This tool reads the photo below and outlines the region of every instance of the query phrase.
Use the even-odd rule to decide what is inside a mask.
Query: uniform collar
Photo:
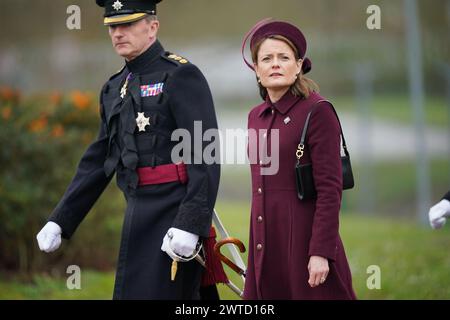
[[[151,71],[149,67],[153,63],[156,58],[160,56],[164,49],[161,44],[157,39],[146,51],[134,59],[125,63],[130,72],[135,73],[145,73]]]
[[[259,114],[260,118],[269,108],[274,108],[279,112],[284,115],[285,114],[302,98],[294,95],[291,92],[291,90],[288,90],[283,96],[280,100],[275,103],[271,103],[269,96],[267,95],[266,99],[266,103],[265,103],[263,108],[260,110]]]

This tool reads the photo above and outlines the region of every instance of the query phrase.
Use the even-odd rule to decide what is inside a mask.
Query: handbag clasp
[[[298,148],[296,152],[296,156],[299,161],[303,155],[304,151],[304,144],[300,144],[299,143]]]

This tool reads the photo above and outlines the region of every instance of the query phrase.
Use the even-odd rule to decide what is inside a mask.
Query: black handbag
[[[314,181],[312,165],[311,163],[305,164],[300,164],[300,160],[304,152],[306,136],[311,115],[316,105],[311,110],[307,116],[301,137],[300,143],[296,152],[297,162],[295,167],[297,191],[300,200],[308,200],[317,198],[317,194]],[[343,190],[354,188],[354,180],[351,165],[349,152],[348,152],[341,124],[338,116],[332,104],[330,104],[338,120],[342,138],[342,143],[345,155],[341,156],[343,180]],[[325,101],[323,99],[317,103]]]

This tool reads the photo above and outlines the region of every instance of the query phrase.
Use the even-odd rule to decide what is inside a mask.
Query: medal
[[[126,96],[127,92],[128,83],[130,78],[131,78],[131,72],[127,77],[125,82],[120,91],[120,95],[122,99]]]
[[[139,132],[146,132],[145,127],[150,125],[150,118],[145,116],[144,112],[138,112],[138,116],[136,119],[136,123],[139,129]]]

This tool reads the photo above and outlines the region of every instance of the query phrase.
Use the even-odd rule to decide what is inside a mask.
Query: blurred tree
[[[76,91],[66,97],[56,93],[49,95],[38,95],[21,99],[18,92],[9,88],[0,88],[0,95],[0,173],[0,262],[0,269],[16,270],[26,273],[45,268],[49,263],[58,265],[76,257],[76,263],[111,269],[115,260],[115,248],[120,230],[120,223],[111,224],[105,221],[107,216],[114,217],[113,212],[119,213],[121,208],[114,208],[115,202],[96,208],[97,214],[89,220],[86,227],[81,230],[84,243],[77,242],[66,252],[60,252],[54,255],[47,255],[44,262],[44,254],[38,251],[35,236],[59,200],[72,176],[80,156],[89,143],[94,139],[99,120],[98,106],[94,101],[91,94]],[[94,239],[98,241],[96,246],[85,246]]]

